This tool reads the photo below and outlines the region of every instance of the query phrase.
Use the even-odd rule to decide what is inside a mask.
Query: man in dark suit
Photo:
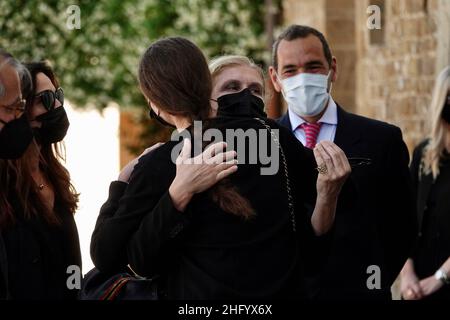
[[[275,90],[282,93],[288,106],[288,111],[278,122],[289,129],[306,146],[313,149],[317,143],[323,140],[334,141],[346,154],[349,159],[354,158],[352,175],[342,190],[338,206],[331,249],[328,260],[323,269],[309,279],[307,289],[312,298],[326,300],[384,300],[392,298],[390,289],[408,256],[416,233],[416,224],[410,178],[408,170],[409,154],[398,127],[382,122],[349,113],[336,103],[330,95],[332,84],[337,78],[337,61],[333,56],[325,38],[319,31],[305,26],[293,25],[284,31],[275,42],[273,50],[273,64],[269,70]]]

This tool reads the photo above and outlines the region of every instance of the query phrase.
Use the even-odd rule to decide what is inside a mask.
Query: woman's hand
[[[401,273],[400,284],[400,291],[403,299],[408,300],[415,300],[422,299],[423,295],[423,291],[421,285],[420,287],[420,282],[414,270],[404,268]]]
[[[351,172],[351,168],[347,158],[343,151],[335,144],[329,141],[322,141],[315,146],[314,153],[318,167],[319,174],[317,180],[317,196],[316,205],[311,220],[316,235],[321,235],[329,231],[334,222],[338,196],[341,190],[343,185]]]
[[[164,144],[160,142],[144,150],[144,152],[139,156],[133,160],[128,163],[122,170],[119,175],[118,180],[124,182],[128,183],[135,166],[138,162],[140,158],[146,154]]]
[[[206,190],[222,179],[237,171],[236,151],[223,152],[226,147],[226,142],[218,142],[207,147],[204,152],[191,159],[191,140],[185,139],[181,152],[176,161],[176,176],[169,189],[169,193],[175,206],[179,211],[183,211],[194,194],[202,192]]]
[[[437,279],[433,275],[424,279],[422,279],[419,283],[421,289],[423,293],[423,297],[428,296],[434,293],[443,287],[443,282]]]

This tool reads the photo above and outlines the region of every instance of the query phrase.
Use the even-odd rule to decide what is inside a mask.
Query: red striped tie
[[[300,128],[304,130],[306,138],[306,147],[312,149],[314,149],[315,146],[317,141],[318,134],[319,134],[322,123],[310,123],[304,122],[304,123],[300,125]]]

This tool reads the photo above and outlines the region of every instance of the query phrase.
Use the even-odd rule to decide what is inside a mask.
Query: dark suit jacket
[[[390,288],[410,253],[416,232],[416,223],[409,170],[409,154],[399,127],[346,112],[338,105],[338,123],[334,142],[342,149],[348,157],[363,157],[372,159],[372,165],[354,168],[340,195],[336,216],[334,237],[328,262],[324,270],[310,280],[309,291],[312,297],[319,299],[341,299],[345,300],[356,299],[391,299]],[[367,271],[370,265],[379,266],[381,273],[381,289],[368,289],[367,282],[373,271]],[[277,121],[291,130],[288,113]],[[348,188],[351,184],[355,188]]]

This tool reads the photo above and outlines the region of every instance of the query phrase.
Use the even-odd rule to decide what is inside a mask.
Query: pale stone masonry
[[[338,80],[333,89],[333,95],[337,101],[350,111],[395,124],[401,128],[410,151],[426,135],[425,121],[429,115],[429,104],[435,78],[441,69],[450,64],[450,1],[445,0],[286,0],[283,3],[284,24],[306,24],[317,28],[325,34],[338,61]],[[368,30],[367,21],[370,15],[366,10],[372,4],[378,5],[382,11],[381,31]]]

